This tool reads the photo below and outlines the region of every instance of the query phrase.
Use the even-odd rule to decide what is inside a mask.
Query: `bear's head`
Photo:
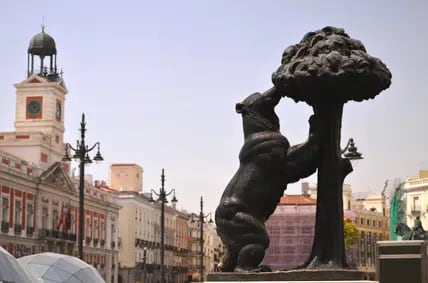
[[[279,119],[274,110],[275,106],[279,103],[281,96],[275,88],[274,87],[262,94],[260,93],[254,93],[249,96],[240,103],[236,103],[236,112],[241,114],[243,119],[243,126],[245,138],[252,134],[267,131],[279,131],[280,126],[279,123]]]

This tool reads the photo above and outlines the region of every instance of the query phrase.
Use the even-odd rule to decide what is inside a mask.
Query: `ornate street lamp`
[[[75,148],[68,143],[65,144],[65,154],[62,160],[67,162],[71,161],[72,158],[76,160],[79,161],[80,176],[79,177],[79,208],[78,243],[78,254],[79,258],[83,260],[83,242],[84,208],[84,186],[85,164],[90,164],[93,160],[97,162],[103,161],[100,151],[100,143],[96,142],[92,147],[88,147],[85,142],[85,136],[86,128],[85,115],[83,112],[80,131],[81,135],[81,141],[77,140],[76,146]],[[90,158],[89,153],[96,148],[97,146],[97,152],[93,159]],[[70,157],[70,150],[74,152],[73,158]]]
[[[354,162],[358,160],[363,159],[362,154],[363,153],[358,152],[353,139],[354,138],[350,138],[345,148],[341,152],[344,158],[349,160],[352,162]],[[355,163],[354,165],[356,165]]]
[[[164,186],[165,180],[164,169],[162,169],[161,180],[161,187],[159,193],[155,191],[152,188],[151,191],[150,202],[152,203],[156,202],[153,198],[153,194],[157,196],[158,198],[156,201],[158,201],[161,203],[161,258],[161,279],[160,283],[165,283],[164,264],[164,246],[165,218],[165,203],[169,203],[166,197],[172,194],[173,194],[173,197],[171,201],[172,203],[176,203],[178,201],[175,195],[175,189],[170,190],[172,191],[166,192]]]
[[[205,219],[209,217],[208,223],[213,223],[212,217],[211,216],[211,212],[206,215],[204,215],[203,210],[203,198],[201,195],[200,206],[200,211],[199,218],[198,222],[200,227],[200,272],[200,277],[201,283],[203,280],[204,267],[203,260],[204,255],[203,248],[204,244],[203,233],[203,224],[205,223]],[[195,221],[193,218],[193,214],[192,216],[191,223],[194,223]]]

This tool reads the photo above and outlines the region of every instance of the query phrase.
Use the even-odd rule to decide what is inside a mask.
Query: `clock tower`
[[[27,78],[21,82],[14,85],[16,89],[16,102],[15,133],[4,133],[0,133],[0,142],[2,149],[23,159],[34,163],[43,168],[46,168],[55,162],[60,161],[64,154],[64,144],[63,140],[64,130],[64,104],[67,91],[62,75],[58,71],[56,62],[57,58],[57,51],[54,39],[42,27],[42,31],[34,35],[30,41],[27,54]],[[39,66],[34,67],[35,63],[39,63]],[[10,136],[14,134],[14,138]]]

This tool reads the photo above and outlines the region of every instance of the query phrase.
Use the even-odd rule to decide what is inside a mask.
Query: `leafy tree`
[[[348,218],[344,220],[344,234],[345,246],[345,250],[349,250],[350,247],[355,243],[356,243],[359,237],[359,232],[355,224]]]

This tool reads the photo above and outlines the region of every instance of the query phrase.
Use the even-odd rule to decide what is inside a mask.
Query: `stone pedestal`
[[[369,281],[365,280],[365,273],[357,270],[336,269],[308,270],[304,269],[302,270],[278,271],[274,272],[252,273],[211,273],[207,275],[207,282],[285,282],[294,282],[298,283],[309,282],[329,282],[333,281],[337,283],[341,282],[345,283],[357,283],[376,282],[374,281]]]
[[[422,240],[408,240],[404,241],[378,241],[376,255],[377,255],[376,272],[376,279],[381,283],[399,283],[403,282],[422,283],[428,282],[428,251],[427,242]]]

